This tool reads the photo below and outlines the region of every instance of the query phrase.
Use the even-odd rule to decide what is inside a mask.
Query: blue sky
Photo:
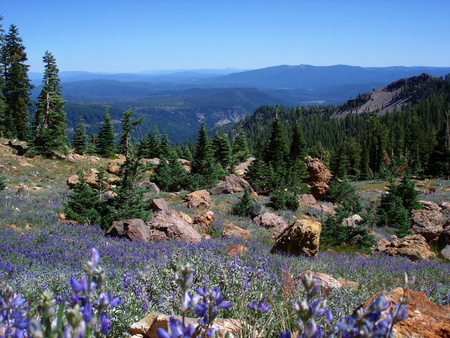
[[[3,27],[7,32],[11,23],[17,26],[25,46],[32,72],[42,72],[42,58],[46,50],[53,54],[61,71],[136,72],[149,70],[234,68],[243,69],[254,69],[285,64],[290,65],[307,64],[319,66],[342,64],[361,66],[450,66],[450,0],[376,0],[254,0],[119,0],[75,0],[24,0],[18,1],[0,0],[0,14],[3,18]]]

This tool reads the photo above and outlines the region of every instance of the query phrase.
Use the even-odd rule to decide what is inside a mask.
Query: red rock
[[[240,256],[241,255],[245,254],[248,250],[245,246],[241,245],[237,245],[230,247],[226,250],[228,255]]]
[[[174,210],[163,210],[153,215],[147,224],[150,229],[149,241],[157,240],[174,240],[183,241],[191,243],[195,243],[201,241],[200,235]]]
[[[194,218],[194,223],[206,228],[210,226],[212,221],[217,220],[212,212],[208,212],[204,215],[199,215]]]
[[[151,204],[151,209],[155,211],[168,210],[169,208],[167,202],[162,198],[158,198],[156,199],[152,199]]]
[[[232,224],[225,224],[224,227],[225,228],[222,233],[222,236],[225,237],[229,238],[233,237],[240,238],[248,241],[249,231],[236,226]]]
[[[282,231],[287,227],[287,223],[285,222],[283,218],[273,213],[267,212],[257,216],[253,219],[253,222],[259,225],[269,229],[274,228],[279,230]]]
[[[196,208],[201,207],[209,209],[210,203],[211,201],[209,192],[206,190],[199,190],[186,195],[185,200],[186,198],[186,204],[185,202],[186,207],[191,208]]]
[[[450,306],[439,306],[430,301],[424,292],[418,291],[408,291],[407,294],[410,298],[406,308],[408,311],[408,318],[404,321],[397,323],[394,327],[394,337],[422,338],[443,337],[450,337]],[[384,291],[376,294],[364,303],[361,307],[366,308],[371,304],[373,300],[381,296],[385,299],[391,302],[391,308],[385,311],[388,312],[399,302],[400,297],[404,295],[403,288],[396,288],[388,292]]]
[[[132,219],[128,220],[117,221],[113,222],[110,228],[106,231],[106,235],[109,235],[113,237],[126,238],[135,241],[147,243],[150,237],[150,231],[149,227],[145,224],[143,220],[139,219]]]
[[[318,200],[323,199],[326,192],[329,188],[327,182],[331,179],[332,175],[323,163],[319,159],[308,156],[306,159],[307,161],[307,170],[309,174],[309,178],[305,181],[310,187],[312,195]]]

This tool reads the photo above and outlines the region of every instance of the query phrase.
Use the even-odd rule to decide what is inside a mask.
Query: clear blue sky
[[[42,72],[42,58],[46,50],[53,54],[61,71],[132,72],[155,70],[216,68],[254,69],[285,64],[290,65],[307,64],[319,66],[342,64],[361,66],[450,66],[450,0],[258,0],[89,0],[45,0],[0,0],[0,15],[4,17],[3,27],[7,32],[10,25],[15,23],[24,42],[32,72]]]

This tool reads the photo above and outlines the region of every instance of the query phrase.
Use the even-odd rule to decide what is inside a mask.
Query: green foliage
[[[195,152],[191,166],[191,172],[200,186],[207,187],[212,186],[217,183],[220,178],[221,171],[216,169],[218,168],[215,165],[212,147],[208,138],[204,122],[200,129]]]
[[[298,209],[299,203],[297,197],[297,193],[289,190],[282,190],[278,189],[270,194],[270,199],[269,206],[276,210],[292,210],[294,211]]]
[[[115,136],[113,127],[109,113],[107,108],[106,110],[103,123],[100,129],[97,140],[97,151],[99,155],[106,158],[110,157],[115,154],[116,147],[115,144]]]
[[[244,192],[242,196],[238,202],[232,206],[232,214],[239,215],[243,215],[248,208],[252,205],[254,204],[254,202],[247,187],[245,187]]]
[[[85,154],[88,150],[89,137],[86,133],[86,129],[85,124],[82,118],[80,116],[80,119],[73,136],[72,144],[73,148],[76,153],[81,155]]]
[[[32,124],[30,136],[30,152],[48,156],[52,154],[56,151],[61,151],[67,154],[67,145],[68,141],[65,133],[66,125],[66,116],[63,110],[64,106],[64,101],[62,97],[61,87],[55,59],[52,54],[47,51],[43,57],[44,67],[44,76],[42,85],[42,89],[38,98],[37,109]]]
[[[355,189],[348,180],[341,180],[334,178],[329,182],[330,189],[326,192],[325,199],[330,202],[339,204],[347,211],[354,213],[359,213],[362,209],[362,205],[360,201],[359,195],[357,194]]]
[[[233,157],[239,162],[245,161],[250,156],[247,142],[246,135],[242,128],[240,128],[232,149]]]
[[[5,189],[6,187],[6,177],[4,176],[0,176],[0,191]]]
[[[156,128],[153,132],[149,131],[146,135],[144,139],[142,141],[139,146],[139,156],[143,158],[160,158],[162,153],[160,136],[157,129]]]
[[[2,45],[1,53],[2,73],[4,82],[1,89],[4,100],[3,125],[2,124],[3,135],[9,138],[18,138],[23,141],[27,139],[29,114],[28,107],[32,105],[30,98],[30,91],[33,87],[28,77],[28,73],[29,65],[24,64],[27,60],[27,55],[17,28],[15,25],[11,25],[9,31],[4,37],[4,42]]]
[[[339,246],[350,245],[354,240],[358,239],[354,245],[356,245],[367,248],[375,244],[375,240],[373,236],[369,234],[368,230],[366,228],[358,226],[355,227],[343,225],[344,219],[350,216],[350,211],[340,205],[339,207],[335,209],[336,213],[334,215],[330,215],[324,223],[323,222],[321,237],[321,243],[327,246]]]
[[[212,146],[214,153],[215,158],[225,170],[233,165],[232,150],[228,139],[220,130],[214,137],[212,141]]]
[[[167,161],[165,158],[160,159],[160,164],[156,168],[151,178],[152,180],[161,190],[169,192],[176,192],[182,190],[193,190],[196,188],[196,184],[193,179],[186,171],[176,156],[172,155]]]
[[[139,119],[132,122],[130,117],[135,113],[131,110],[124,111],[122,122],[122,130],[119,144],[117,148],[118,153],[124,155],[128,160],[129,156],[131,135],[135,127],[135,126],[142,123],[143,117]]]
[[[287,154],[287,146],[285,138],[283,129],[279,118],[275,118],[272,124],[272,128],[270,140],[268,146],[266,150],[265,159],[266,162],[271,164],[276,171],[278,171],[284,167]]]

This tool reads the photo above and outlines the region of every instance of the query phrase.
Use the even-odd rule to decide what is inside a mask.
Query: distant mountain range
[[[272,105],[276,103],[287,106],[305,106],[323,104],[339,105],[360,94],[374,91],[400,79],[419,75],[425,73],[437,77],[444,76],[450,73],[450,67],[362,67],[341,65],[325,66],[297,65],[299,66],[279,66],[245,71],[233,69],[221,70],[164,71],[146,72],[131,74],[112,74],[81,72],[61,72],[60,76],[69,124],[77,120],[81,113],[95,126],[100,124],[103,116],[90,116],[91,111],[101,111],[100,107],[108,106],[112,109],[132,109],[140,116],[146,116],[146,124],[143,129],[157,125],[160,130],[166,130],[173,141],[180,142],[198,130],[201,122],[205,122],[208,128],[214,126],[230,122],[234,122],[243,117],[252,114],[255,108],[264,104]],[[36,86],[32,97],[36,98],[40,90],[41,74],[31,73],[30,77]],[[181,126],[189,126],[191,130],[180,133]]]

